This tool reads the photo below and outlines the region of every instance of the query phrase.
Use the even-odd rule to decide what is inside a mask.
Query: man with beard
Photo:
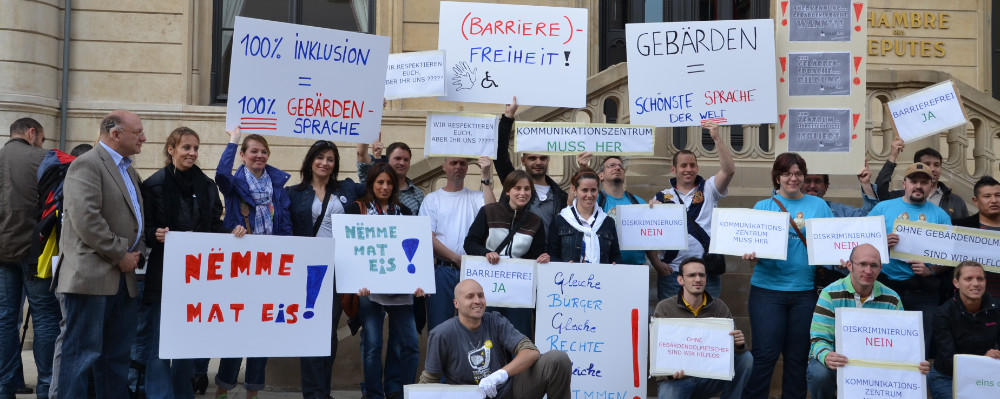
[[[927,193],[927,201],[942,208],[953,218],[961,218],[969,215],[965,202],[948,187],[939,181],[943,157],[938,151],[928,147],[915,152],[913,160],[914,163],[922,163],[928,167],[931,178],[931,191]],[[888,157],[876,179],[877,193],[880,201],[897,198],[905,194],[903,190],[890,191],[890,182],[896,165],[895,161],[906,145],[898,135],[894,140]]]
[[[923,311],[924,332],[931,331],[931,321],[934,309],[939,303],[939,279],[935,274],[942,273],[947,274],[948,267],[936,265],[928,265],[921,261],[904,261],[897,259],[893,259],[883,268],[882,274],[885,278],[882,282],[899,294],[903,302],[904,308],[911,311]],[[951,225],[951,219],[945,211],[927,200],[928,195],[933,189],[931,168],[922,163],[914,163],[907,168],[904,174],[903,186],[905,193],[902,197],[881,202],[872,209],[868,216],[885,216],[886,232],[892,232],[894,223],[897,218],[913,221],[919,221],[922,215],[928,223]],[[893,247],[900,239],[896,233],[887,234],[888,247]],[[931,334],[925,334],[925,344],[929,344]]]
[[[957,218],[952,220],[953,224],[957,226],[995,231],[1000,231],[1000,182],[989,176],[983,176],[974,186],[974,194],[972,201],[979,211],[977,214],[964,218]],[[995,298],[1000,298],[1000,276],[994,273],[987,274],[987,292]]]
[[[617,219],[617,206],[624,205],[647,204],[644,199],[625,190],[625,182],[626,168],[621,156],[607,156],[597,170],[600,181],[600,190],[598,194],[597,204],[606,213],[613,218]],[[623,263],[640,265],[645,263],[647,252],[651,253],[655,259],[657,251],[648,251],[629,250],[621,251]],[[589,168],[589,163],[593,156],[590,152],[584,152],[577,155],[576,159],[579,166]]]

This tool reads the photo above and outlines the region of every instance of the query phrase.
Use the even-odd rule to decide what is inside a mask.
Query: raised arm
[[[510,133],[513,127],[515,114],[518,107],[515,95],[512,99],[512,103],[507,105],[504,113],[501,117],[498,126],[497,148],[496,169],[500,181],[504,180],[508,174],[514,171],[514,167],[509,153],[510,143]]]
[[[719,127],[717,123],[713,121],[702,121],[702,127],[708,129],[717,149],[720,165],[720,169],[715,176],[716,178],[715,183],[717,188],[720,193],[727,193],[728,185],[735,174],[735,164],[730,150],[728,144],[723,141],[719,132]]]

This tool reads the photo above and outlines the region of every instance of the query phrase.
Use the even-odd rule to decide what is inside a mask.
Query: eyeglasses
[[[793,173],[786,172],[779,175],[784,178],[788,178],[793,177],[800,178],[804,177],[804,174],[800,172]]]
[[[144,132],[145,131],[134,131],[126,129],[123,127],[119,126],[119,128],[120,130],[136,134],[138,136],[144,137],[146,136]]]
[[[607,164],[603,167],[606,169],[620,169],[624,170],[625,168],[623,164],[619,163],[613,163],[611,164]]]
[[[880,263],[876,263],[858,262],[851,261],[853,265],[855,265],[863,267],[874,268],[878,268],[882,266]]]

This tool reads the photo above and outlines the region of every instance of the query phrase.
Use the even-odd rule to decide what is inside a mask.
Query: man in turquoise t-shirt
[[[951,220],[947,213],[939,207],[927,201],[928,196],[933,190],[930,168],[922,163],[913,163],[905,170],[903,183],[904,193],[902,197],[881,202],[872,209],[868,216],[884,216],[886,225],[888,243],[891,248],[899,241],[898,234],[892,233],[895,220],[900,219],[950,225]],[[936,274],[941,273],[947,274],[948,267],[936,265],[928,265],[921,261],[905,261],[892,258],[888,264],[883,267],[882,274],[886,278],[883,282],[900,295],[905,309],[912,311],[922,311],[923,315],[925,343],[929,344],[933,310],[939,303],[939,287],[940,281]]]
[[[602,162],[597,171],[601,181],[601,190],[598,196],[598,204],[608,215],[617,220],[617,213],[615,207],[619,205],[647,204],[645,200],[625,190],[625,180],[626,170],[622,159],[618,156],[608,156]],[[623,263],[640,265],[645,263],[646,259],[645,251],[632,250],[621,251]],[[577,155],[577,161],[579,165],[588,167],[592,154],[588,152],[584,152]]]

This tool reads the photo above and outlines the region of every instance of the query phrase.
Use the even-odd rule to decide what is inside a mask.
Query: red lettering
[[[213,320],[217,318],[219,323],[224,321],[222,312],[219,304],[213,304],[208,318],[208,322],[212,322]]]
[[[648,229],[640,229],[640,234],[643,236],[661,236],[664,234],[663,233],[662,229],[650,228]]]
[[[192,255],[186,255],[185,278],[185,283],[190,283],[192,278],[196,280],[200,280],[200,269],[202,254]]]
[[[893,347],[893,342],[891,339],[874,337],[865,337],[865,343],[867,346],[880,347]]]
[[[294,324],[297,322],[297,318],[296,313],[299,309],[299,304],[289,304],[286,309],[286,324]]]
[[[245,305],[243,304],[230,304],[230,309],[234,311],[234,322],[238,322],[239,320],[239,316],[240,312],[244,309]]]
[[[187,322],[192,322],[197,317],[198,322],[202,322],[201,309],[202,304],[200,302],[196,304],[187,304]]]
[[[470,23],[469,33],[473,35],[477,35],[481,33],[483,30],[482,26],[480,25],[481,21],[481,18],[477,17],[472,17]],[[474,28],[479,28],[479,30],[475,32]]]
[[[286,264],[294,262],[294,254],[282,254],[280,257],[278,274],[282,276],[290,276],[291,268]]]
[[[553,23],[549,25],[550,29],[549,30],[549,36],[558,36],[559,28],[559,23]]]
[[[544,30],[546,23],[540,22],[536,24],[535,30],[535,34],[537,35],[546,36],[546,32]]]
[[[219,272],[221,264],[224,260],[224,253],[209,253],[208,258],[208,267],[207,280],[211,281],[215,280],[219,280],[223,277]]]
[[[274,317],[272,313],[274,306],[273,304],[263,304],[262,309],[262,322],[270,322],[274,320]]]
[[[834,245],[836,249],[852,249],[857,246],[860,245],[856,242],[835,242]]]
[[[250,275],[250,262],[251,260],[250,251],[244,252],[246,253],[234,252],[232,253],[231,266],[231,278],[237,278],[241,272],[246,275]]]
[[[263,270],[264,274],[270,275],[271,273],[272,253],[257,252],[256,267],[256,275],[261,275]]]

